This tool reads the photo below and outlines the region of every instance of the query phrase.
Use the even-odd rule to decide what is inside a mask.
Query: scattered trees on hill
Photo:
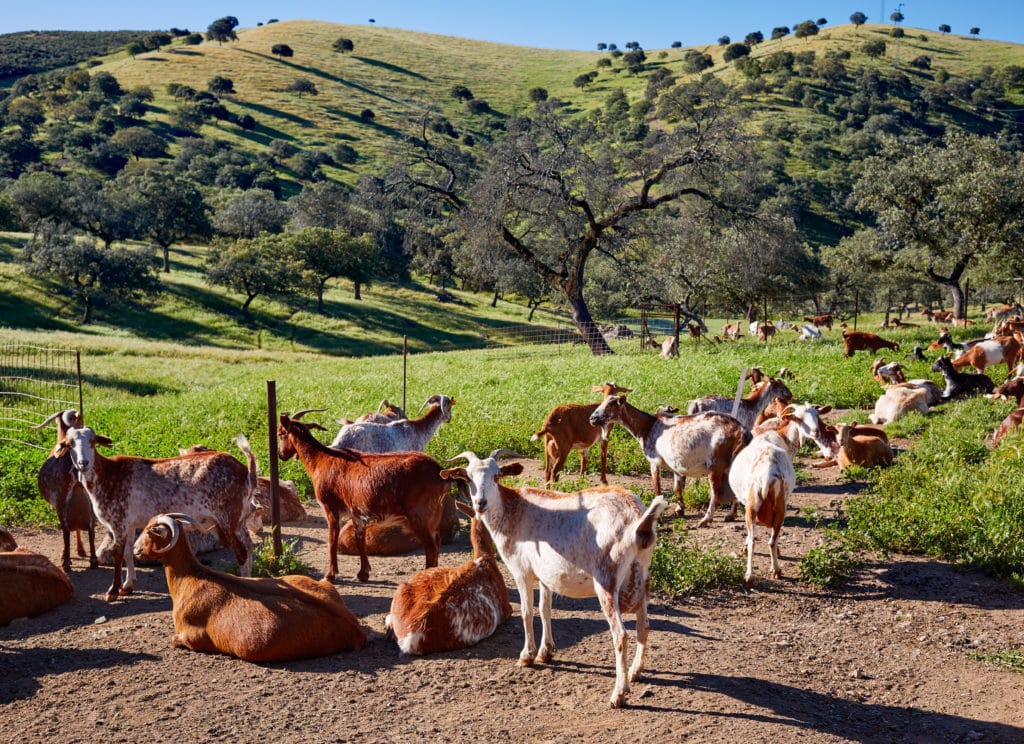
[[[750,47],[745,44],[739,43],[732,43],[723,51],[723,58],[725,62],[729,62],[750,55]]]
[[[863,12],[857,11],[850,15],[849,21],[857,28],[865,24],[868,18]]]
[[[937,27],[939,31],[944,34],[947,34],[951,32],[951,26],[948,24],[941,24]]]
[[[27,274],[52,281],[57,291],[72,295],[83,307],[81,322],[86,325],[92,321],[94,309],[100,305],[117,303],[160,291],[152,257],[142,251],[123,248],[104,249],[99,247],[91,240],[82,240],[52,225],[36,235],[25,245],[20,258]]]
[[[323,295],[330,279],[345,278],[353,282],[353,298],[361,301],[361,288],[370,282],[377,272],[377,250],[371,236],[365,234],[357,237],[340,228],[308,227],[287,236],[291,243],[291,248],[295,256],[301,263],[306,283],[316,295],[318,312],[324,313]]]
[[[230,78],[218,75],[210,78],[207,84],[207,89],[212,93],[216,95],[223,95],[235,93],[233,82]]]
[[[865,54],[872,57],[880,57],[885,55],[886,49],[886,41],[878,39],[865,42],[861,47],[861,51]]]
[[[207,282],[213,285],[219,285],[244,295],[245,299],[241,307],[243,313],[248,316],[251,304],[258,296],[272,294],[286,294],[298,287],[302,279],[301,262],[294,256],[286,236],[263,233],[255,237],[232,240],[217,240],[211,245],[208,261]]]
[[[280,233],[290,216],[287,206],[276,199],[272,192],[261,189],[250,189],[231,198],[215,211],[213,225],[217,232],[224,235],[241,238],[256,238],[261,232]]]
[[[798,24],[793,31],[796,38],[803,38],[818,34],[820,30],[818,25],[809,19]]]
[[[278,44],[274,44],[271,49],[272,54],[284,58],[288,58],[293,57],[294,53],[293,49],[287,44],[280,43]]]
[[[450,94],[454,99],[465,101],[472,100],[474,97],[470,89],[462,85],[456,85],[451,88]]]
[[[333,50],[343,53],[346,53],[354,51],[354,44],[352,40],[348,38],[342,37],[336,40],[332,45]]]
[[[902,12],[897,10],[890,14],[890,20],[894,23],[899,23],[903,22],[905,18]]]
[[[969,34],[973,36],[978,36],[980,33],[980,27],[971,27],[969,30]]]
[[[725,46],[731,43],[731,38],[727,35],[723,35],[718,38],[717,43],[721,46]]]

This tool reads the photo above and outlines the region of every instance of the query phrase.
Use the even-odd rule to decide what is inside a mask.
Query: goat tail
[[[248,462],[248,482],[250,494],[256,489],[258,480],[258,465],[247,438],[241,431],[236,437],[236,444],[246,457]]]
[[[635,524],[634,533],[638,549],[646,550],[652,547],[656,538],[656,520],[669,504],[662,494],[658,494],[644,513]]]
[[[542,428],[542,429],[535,432],[531,436],[531,441],[536,441],[540,439],[549,433],[546,428]]]

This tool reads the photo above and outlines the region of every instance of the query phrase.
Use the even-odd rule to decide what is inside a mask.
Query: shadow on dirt
[[[8,649],[0,648],[0,666],[4,671],[0,678],[0,705],[33,697],[42,686],[40,679],[46,676],[84,670],[93,670],[97,672],[114,667],[129,666],[145,661],[157,661],[159,657],[145,653],[133,653],[110,648],[90,649],[77,649],[42,647]]]
[[[686,688],[693,691],[728,697],[752,707],[750,711],[732,712],[728,703],[718,706],[721,712],[715,713],[706,708],[691,710],[684,707],[634,706],[641,710],[660,710],[693,715],[717,715],[727,720],[745,719],[798,730],[782,739],[800,736],[799,731],[830,735],[848,741],[870,744],[877,742],[941,742],[982,740],[988,742],[1019,742],[1024,740],[1024,729],[914,708],[861,703],[758,678],[725,676],[708,674],[653,671],[643,679],[645,684]]]

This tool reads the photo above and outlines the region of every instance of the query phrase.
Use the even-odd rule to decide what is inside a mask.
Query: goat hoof
[[[99,563],[97,558],[94,557],[90,559],[89,564],[89,568],[94,569],[99,568]]]
[[[724,522],[732,522],[736,520],[736,515],[731,513],[726,515],[723,519]]]
[[[708,519],[702,519],[698,522],[697,527],[700,528],[705,528],[709,526],[712,520]]]
[[[747,588],[751,588],[753,585],[753,578],[751,577],[747,577],[744,579],[744,583]]]
[[[771,575],[776,579],[782,579],[782,572],[780,571],[776,571]]]
[[[369,573],[359,572],[356,577],[358,581],[363,583],[368,582],[369,577]]]
[[[544,664],[550,663],[553,658],[553,650],[547,650],[541,652],[536,656],[535,663]]]
[[[68,563],[64,564],[62,564],[62,569],[66,574],[70,574],[71,572],[71,565],[69,561]]]
[[[127,596],[132,595],[134,591],[133,587],[122,587],[119,591],[119,596]]]
[[[106,602],[113,602],[118,599],[119,595],[116,591],[108,591],[105,596]]]
[[[534,663],[533,655],[525,657],[520,657],[517,664],[521,667],[532,667]]]
[[[621,694],[613,694],[610,700],[610,707],[614,709],[618,709],[624,706],[625,699],[625,695],[620,693]]]

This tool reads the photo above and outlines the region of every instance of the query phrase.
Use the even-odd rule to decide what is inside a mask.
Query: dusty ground
[[[638,734],[651,741],[1024,742],[1024,675],[973,659],[970,654],[1024,647],[1024,595],[979,573],[959,572],[937,561],[897,555],[867,566],[841,591],[822,591],[795,581],[797,558],[820,541],[821,528],[805,516],[813,505],[827,522],[857,486],[839,481],[834,468],[810,471],[813,481],[797,488],[783,534],[784,580],[766,579],[767,553],[763,534],[758,534],[755,589],[672,601],[654,598],[648,670],[621,711],[606,708],[615,673],[609,635],[596,601],[555,600],[556,658],[552,664],[523,670],[515,664],[523,637],[518,615],[472,649],[424,658],[403,658],[381,631],[396,583],[423,567],[422,555],[371,559],[371,582],[360,585],[353,580],[359,559],[343,556],[338,590],[373,633],[365,651],[287,664],[261,665],[171,648],[172,622],[162,569],[142,568],[136,595],[110,605],[103,600],[111,569],[89,570],[84,559],[75,559],[72,577],[77,596],[70,603],[37,618],[0,628],[0,742],[145,741],[462,741],[484,736],[496,741],[620,741]],[[311,507],[308,521],[284,525],[285,539],[298,538],[304,558],[321,572],[327,564],[325,520]],[[711,529],[700,531],[700,539],[725,541],[728,549],[742,552],[742,528],[718,517]],[[59,558],[57,532],[14,531],[22,546]],[[464,536],[442,552],[442,565],[460,564],[470,553]]]

